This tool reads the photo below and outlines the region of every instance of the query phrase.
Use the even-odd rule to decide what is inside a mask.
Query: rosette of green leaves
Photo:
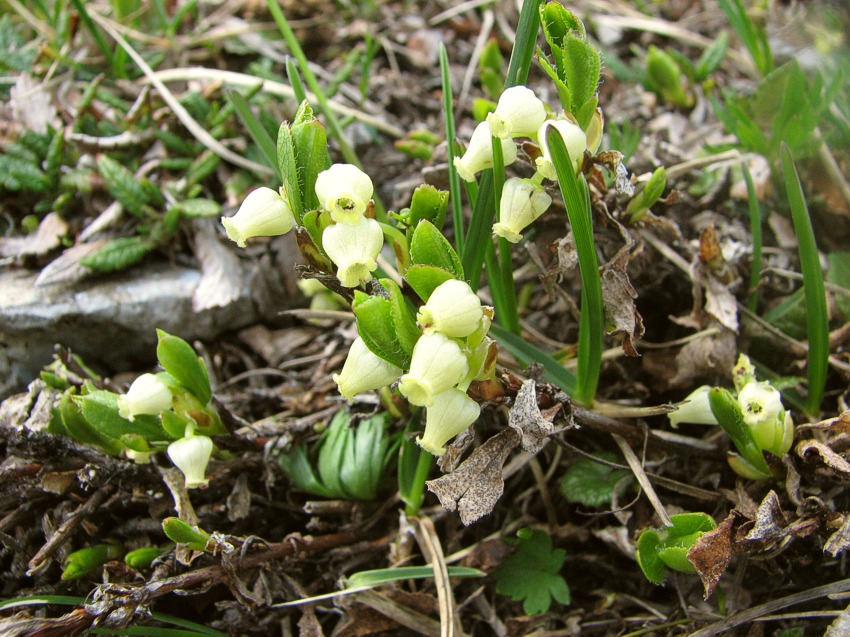
[[[645,530],[638,539],[635,557],[642,571],[649,581],[659,584],[665,580],[666,574],[665,569],[669,568],[680,572],[692,574],[697,571],[688,559],[688,553],[697,541],[703,534],[717,527],[713,518],[703,512],[678,514],[670,516],[672,526]]]
[[[398,443],[388,431],[389,417],[384,413],[364,419],[352,426],[350,413],[345,408],[336,414],[318,442],[308,452],[303,445],[296,446],[292,452],[280,456],[278,460],[281,467],[296,487],[310,494],[327,498],[351,500],[370,500],[376,498],[387,469],[397,451]]]

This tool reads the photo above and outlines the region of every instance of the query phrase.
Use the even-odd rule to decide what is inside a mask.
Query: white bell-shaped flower
[[[541,186],[530,180],[517,178],[510,178],[504,183],[499,206],[499,220],[493,227],[493,233],[506,239],[512,243],[518,243],[522,237],[521,232],[548,209],[551,203],[552,199]]]
[[[417,443],[426,451],[437,456],[445,454],[445,443],[465,430],[477,420],[480,414],[480,406],[464,392],[454,387],[436,395],[431,406],[426,409],[426,425],[423,435],[417,438]]]
[[[426,304],[421,307],[417,315],[417,323],[426,335],[436,331],[451,337],[463,338],[469,336],[479,327],[483,313],[480,299],[472,290],[467,282],[455,279],[451,279],[439,285],[431,294]]]
[[[352,344],[342,370],[340,374],[333,374],[332,379],[338,386],[340,393],[351,402],[357,394],[374,389],[378,389],[391,384],[402,374],[403,370],[395,366],[376,355],[368,348],[362,338],[358,337]]]
[[[329,226],[323,231],[322,242],[325,252],[338,268],[337,276],[344,287],[355,287],[371,278],[371,274],[377,267],[376,259],[383,245],[383,233],[378,222],[362,216],[358,223],[339,223]]]
[[[546,120],[541,126],[538,132],[538,140],[543,154],[535,160],[537,169],[546,179],[557,180],[557,174],[551,156],[547,136],[549,127],[554,127],[561,135],[569,155],[574,164],[574,169],[576,173],[580,170],[583,162],[584,153],[587,148],[587,138],[585,132],[578,125],[567,119]]]
[[[401,376],[398,388],[401,393],[406,396],[411,404],[428,407],[433,405],[435,396],[453,387],[467,376],[468,368],[467,358],[457,343],[438,331],[431,334],[423,334],[415,344],[409,372]]]
[[[486,121],[492,136],[502,139],[510,137],[529,137],[535,135],[546,118],[546,112],[543,102],[536,96],[532,90],[522,85],[518,85],[507,89],[500,95],[495,111],[487,116]]]
[[[191,435],[180,439],[170,444],[167,449],[167,454],[175,466],[184,474],[186,488],[206,487],[209,482],[206,478],[206,471],[213,449],[213,442],[209,437],[201,435]]]
[[[761,422],[776,421],[783,409],[780,392],[766,381],[751,381],[742,387],[738,395],[738,402],[742,410],[744,422],[752,428]]]
[[[485,122],[481,122],[475,129],[463,157],[455,157],[454,164],[460,177],[469,182],[474,181],[477,173],[493,166],[492,141],[489,125]],[[505,166],[512,164],[516,159],[517,153],[516,146],[510,137],[501,140],[503,158]]]
[[[138,415],[158,415],[172,407],[172,393],[168,386],[156,375],[148,373],[140,376],[133,382],[128,390],[127,394],[119,396],[117,400],[118,411],[120,416],[131,421]]]
[[[698,388],[688,395],[684,401],[678,404],[676,410],[667,414],[672,427],[676,428],[681,423],[715,425],[719,424],[711,409],[709,398],[710,387],[705,385]]]
[[[228,237],[240,247],[245,247],[247,239],[254,237],[268,237],[282,235],[290,231],[294,222],[294,216],[287,200],[276,191],[266,187],[260,187],[251,192],[246,198],[235,215],[231,217],[222,217],[221,221],[227,233]]]
[[[369,176],[357,167],[350,164],[335,164],[318,174],[315,185],[315,191],[321,206],[330,213],[333,220],[339,223],[354,224],[360,221],[374,192],[373,184]]]

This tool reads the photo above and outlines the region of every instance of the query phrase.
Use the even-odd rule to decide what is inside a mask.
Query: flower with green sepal
[[[546,118],[546,111],[543,103],[532,90],[522,85],[507,88],[499,98],[496,109],[485,118],[492,136],[501,139],[517,137],[530,137],[536,134],[540,126]]]
[[[469,336],[479,328],[483,313],[481,301],[466,282],[455,279],[451,279],[441,284],[433,291],[425,304],[420,308],[416,319],[419,326],[426,335],[438,332],[450,337],[461,338]]]
[[[357,337],[352,344],[342,370],[339,374],[333,374],[332,379],[337,385],[341,394],[350,401],[358,394],[370,390],[379,389],[396,381],[403,372],[403,370],[374,354],[367,346],[361,337]]]
[[[206,471],[214,446],[212,441],[208,436],[189,434],[170,444],[167,449],[168,456],[174,464],[185,475],[185,485],[187,489],[198,488],[206,488],[210,482],[206,477]]]
[[[351,164],[334,164],[329,168],[319,173],[316,179],[315,188],[320,205],[329,212],[334,221],[338,223],[349,224],[359,223],[365,212],[374,192],[374,188],[371,179],[359,168]]]
[[[133,382],[125,395],[119,396],[117,400],[118,412],[121,417],[133,421],[138,415],[158,415],[162,412],[171,408],[173,395],[168,385],[157,375],[148,373],[140,376]]]
[[[480,414],[480,406],[463,391],[457,388],[451,388],[434,396],[433,404],[426,408],[426,425],[423,435],[416,439],[417,443],[426,451],[437,457],[446,452],[444,445],[451,439],[464,431],[476,421]]]
[[[579,125],[569,119],[558,119],[554,120],[548,120],[542,124],[537,134],[541,147],[542,155],[535,160],[537,171],[546,178],[553,181],[557,180],[557,174],[552,159],[547,138],[547,132],[550,127],[555,128],[561,135],[576,173],[580,171],[587,148],[587,136]]]
[[[493,225],[493,234],[503,237],[512,243],[518,243],[522,238],[522,231],[545,212],[551,204],[552,199],[540,185],[529,179],[510,178],[505,182],[501,195],[499,207],[499,221]]]
[[[414,348],[409,372],[400,377],[399,390],[413,405],[429,407],[434,404],[435,396],[453,387],[463,379],[469,370],[468,358],[457,342],[441,333],[436,332],[432,334],[424,334],[417,342]]]
[[[292,228],[294,221],[294,216],[287,200],[279,193],[267,187],[260,187],[251,192],[246,198],[235,215],[231,217],[222,217],[221,221],[227,233],[228,237],[240,247],[245,248],[248,238],[278,236],[288,233]]]
[[[667,414],[672,428],[677,428],[680,423],[684,423],[714,425],[719,424],[711,409],[709,398],[710,386],[705,385],[696,389],[681,402],[676,405],[676,410]]]
[[[492,137],[488,122],[481,122],[474,130],[465,153],[460,157],[454,158],[454,165],[460,177],[467,182],[475,181],[475,175],[485,169],[493,167],[493,160]],[[500,139],[503,156],[504,165],[510,165],[516,160],[517,154],[516,146],[510,137]]]
[[[324,229],[322,236],[323,249],[338,268],[337,276],[344,287],[355,287],[371,279],[371,274],[377,267],[376,259],[383,245],[383,233],[378,222],[362,216],[356,223],[336,223]]]

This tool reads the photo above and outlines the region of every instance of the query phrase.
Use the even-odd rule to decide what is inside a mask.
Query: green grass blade
[[[791,210],[792,220],[797,238],[805,295],[807,316],[808,358],[807,362],[808,384],[807,412],[814,416],[819,412],[826,382],[829,351],[829,329],[825,289],[816,242],[803,190],[790,151],[783,142],[780,151],[785,186]]]
[[[526,0],[522,3],[522,7],[518,23],[516,36],[508,67],[505,84],[505,88],[526,83],[536,45],[540,25],[539,0]]]
[[[374,587],[389,583],[414,579],[430,579],[434,577],[433,566],[411,566],[404,567],[368,570],[355,573],[347,578],[347,586],[352,587]],[[449,577],[483,577],[487,574],[477,569],[468,567],[447,566]]]
[[[296,61],[291,58],[287,58],[286,65],[287,76],[298,104],[300,104],[307,99],[306,91],[303,85]]]
[[[450,199],[455,240],[455,250],[463,260],[465,239],[465,229],[463,221],[460,180],[454,165],[455,151],[454,142],[456,135],[456,131],[449,63],[445,45],[441,42],[439,52],[443,98],[444,125],[447,144],[449,179]]]
[[[269,166],[273,168],[277,171],[279,180],[281,178],[278,166],[276,145],[269,134],[252,111],[248,102],[243,95],[233,90],[228,88],[226,94],[236,113],[247,129],[252,138],[260,149]]]
[[[490,333],[496,338],[501,346],[524,364],[537,363],[543,367],[549,380],[571,396],[576,396],[577,380],[575,376],[564,368],[559,362],[535,346],[529,343],[525,339],[494,323],[491,327]]]
[[[746,47],[759,73],[764,77],[774,69],[774,61],[767,35],[762,27],[753,23],[744,6],[740,0],[719,0],[719,4],[726,15],[730,23]]]
[[[521,333],[517,308],[517,300],[513,273],[511,244],[499,236],[498,243],[498,258],[492,246],[492,239],[488,237],[487,266],[488,279],[493,295],[496,314],[497,319],[511,331],[517,335]],[[496,138],[491,138],[491,142],[493,157],[493,191],[494,209],[493,216],[498,218],[498,211],[505,180],[505,168],[501,140]]]
[[[486,170],[483,175],[480,182],[472,211],[472,215],[465,242],[465,248],[462,260],[465,273],[469,280],[473,290],[478,288],[486,251],[492,229],[494,214],[493,174],[491,170]]]
[[[747,306],[750,311],[756,313],[758,302],[758,286],[760,282],[762,261],[762,227],[761,212],[756,191],[748,168],[744,162],[741,165],[748,192],[748,206],[751,236],[752,240],[752,250],[751,271]]]
[[[85,3],[80,0],[72,0],[72,2],[86,28],[90,33],[96,44],[106,58],[110,65],[119,77],[124,77],[123,69],[115,68],[115,52],[109,45],[107,41],[95,24],[88,12]]]
[[[577,374],[578,390],[576,398],[586,405],[591,405],[594,399],[600,374],[604,332],[604,316],[600,278],[592,225],[592,214],[587,186],[583,176],[577,177],[573,169],[573,163],[560,134],[554,127],[549,127],[548,142],[577,249],[582,287],[582,301],[579,328],[579,341]]]

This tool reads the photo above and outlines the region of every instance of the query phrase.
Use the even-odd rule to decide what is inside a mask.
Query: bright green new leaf
[[[730,437],[741,456],[767,478],[771,477],[772,473],[763,456],[754,438],[750,427],[744,422],[742,410],[738,402],[727,389],[715,387],[709,391],[709,401],[712,412],[720,425]]]
[[[659,554],[662,545],[660,535],[655,531],[650,529],[643,532],[638,539],[635,556],[640,568],[649,581],[658,584],[662,583],[666,577],[665,566]]]
[[[423,184],[415,189],[412,197],[408,221],[410,226],[416,228],[421,220],[426,220],[433,224],[440,229],[445,221],[449,197],[449,192],[439,190],[428,184]]]
[[[292,211],[298,223],[302,223],[304,211],[301,195],[301,189],[298,178],[298,168],[291,128],[289,123],[283,121],[279,128],[277,140],[277,154],[278,170],[283,184],[283,188]]]
[[[221,215],[221,205],[217,202],[210,199],[200,198],[195,198],[182,201],[174,205],[182,217],[194,218],[216,217]]]
[[[100,568],[108,561],[122,557],[124,553],[123,546],[115,544],[103,544],[77,550],[66,557],[64,569],[61,575],[61,580],[66,581],[79,579]]]
[[[146,217],[144,206],[154,203],[151,191],[145,188],[140,180],[128,169],[119,162],[106,155],[101,155],[98,159],[98,169],[110,194],[130,213],[139,217]]]
[[[202,405],[207,405],[212,397],[212,393],[208,375],[204,363],[196,354],[192,347],[184,340],[157,329],[158,340],[157,349],[157,358],[163,369],[173,377],[176,382],[194,395]]]
[[[553,550],[550,536],[540,529],[523,529],[517,532],[519,539],[515,541],[516,551],[505,559],[493,573],[497,581],[496,592],[503,595],[508,595],[515,601],[523,601],[524,612],[529,615],[547,612],[551,605],[552,599],[565,605],[570,603],[570,592],[567,583],[559,573],[565,558],[565,551],[561,549]]]
[[[446,281],[457,278],[452,273],[440,267],[429,265],[412,265],[406,273],[405,277],[410,285],[420,298],[426,302],[434,290],[440,285]]]
[[[400,368],[405,369],[409,367],[410,356],[399,343],[399,338],[395,330],[393,318],[393,303],[387,298],[367,295],[357,290],[352,308],[355,314],[358,332],[367,346],[374,354]]]
[[[58,412],[65,431],[73,438],[81,442],[93,445],[116,457],[124,450],[124,445],[114,437],[110,436],[96,428],[87,420],[73,399],[70,390],[64,393],[60,399]]]
[[[302,203],[304,210],[311,210],[319,208],[319,202],[315,192],[315,185],[318,174],[328,168],[331,164],[328,152],[327,137],[325,129],[313,113],[308,104],[303,102],[291,126],[291,133]]]
[[[412,310],[398,285],[390,279],[381,279],[381,284],[389,293],[389,300],[391,304],[392,323],[394,328],[397,341],[408,357],[412,356],[413,348],[421,333],[418,328]]]
[[[89,393],[76,399],[86,420],[94,427],[110,437],[119,438],[128,433],[136,434],[151,442],[160,441],[170,441],[171,437],[167,435],[156,416],[146,415],[137,415],[132,422],[119,415],[117,402],[118,394],[103,390],[94,390]]]
[[[192,526],[176,517],[169,517],[162,521],[163,531],[168,538],[176,543],[185,545],[189,548],[196,551],[204,551],[210,539],[210,534],[196,526]]]
[[[411,259],[413,264],[437,266],[453,274],[455,278],[464,279],[463,267],[460,259],[448,241],[433,223],[423,219],[416,227],[410,241],[410,249]]]

